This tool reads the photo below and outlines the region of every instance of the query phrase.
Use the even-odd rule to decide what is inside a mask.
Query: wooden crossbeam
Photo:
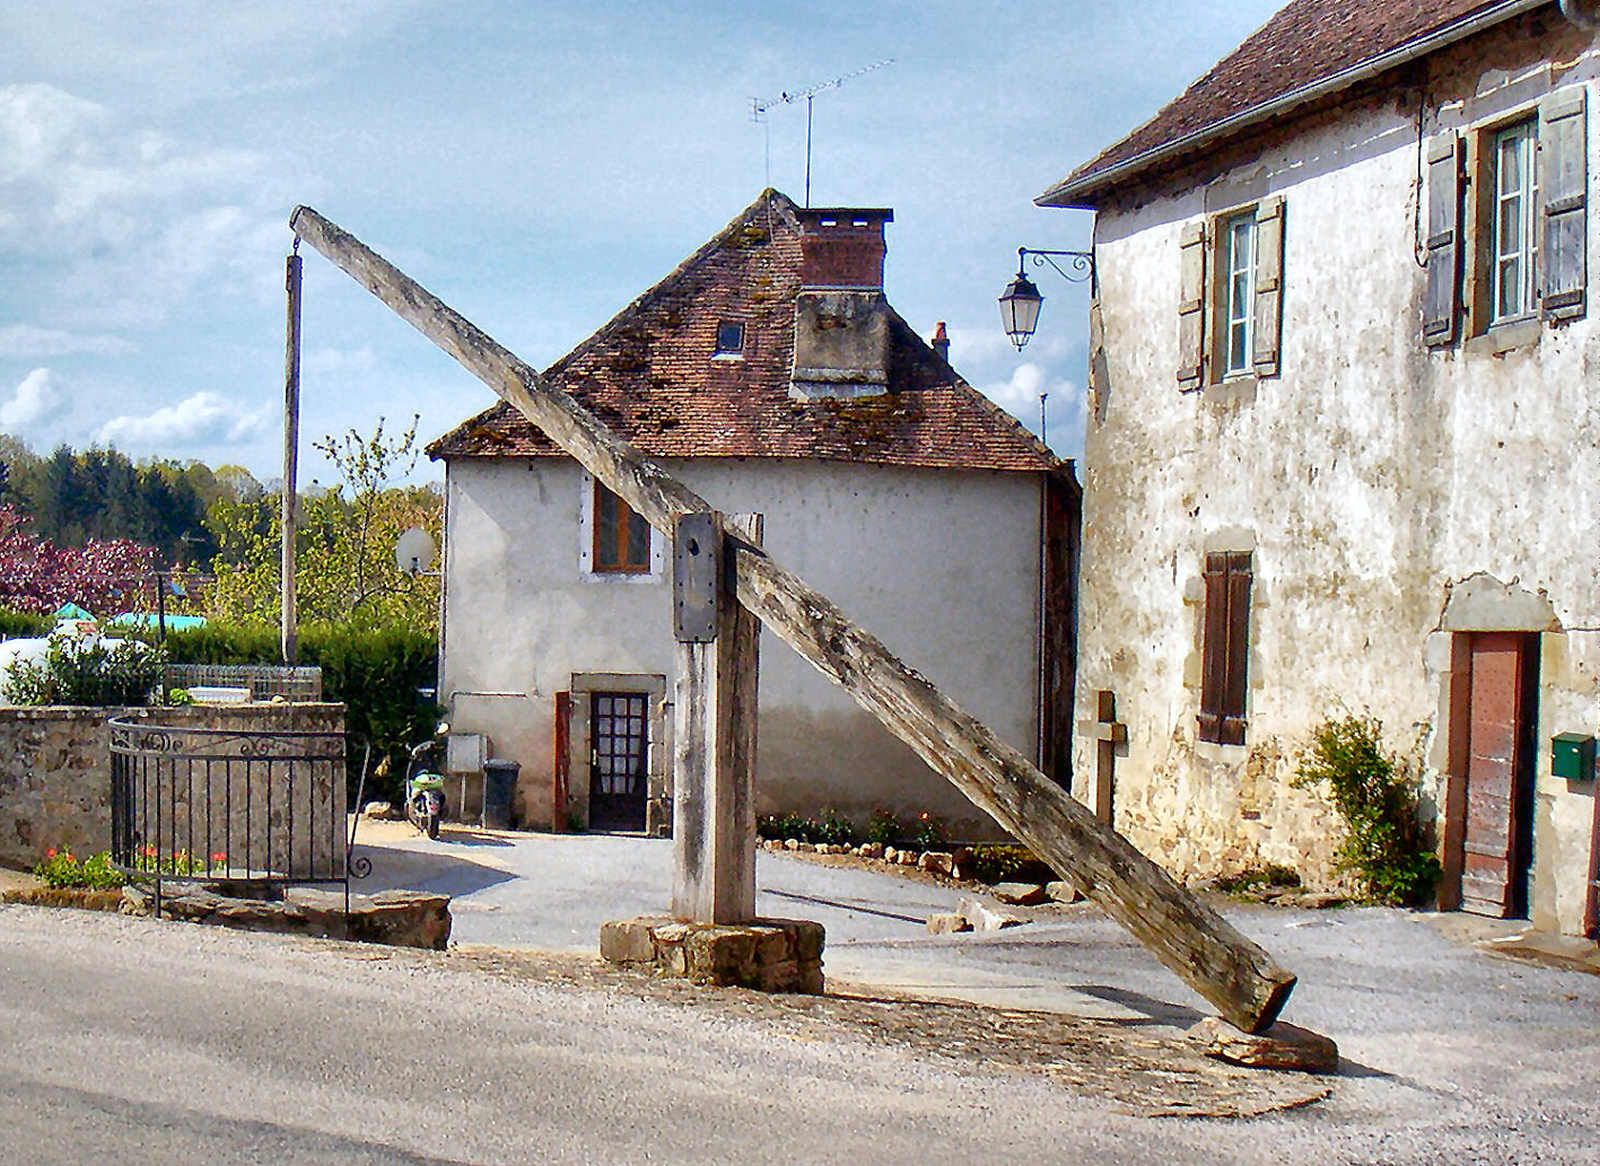
[[[743,606],[868,710],[978,806],[1060,871],[1238,1028],[1254,1032],[1271,1025],[1293,990],[1296,977],[1038,770],[1030,761],[897,658],[828,599],[764,553],[751,548],[735,555],[736,596]],[[574,398],[544,382],[537,372],[350,234],[309,208],[297,207],[290,219],[291,229],[483,381],[670,539],[679,516],[714,508],[606,427]]]

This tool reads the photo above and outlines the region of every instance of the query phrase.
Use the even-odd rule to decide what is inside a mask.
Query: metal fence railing
[[[165,674],[167,688],[221,687],[249,689],[251,700],[269,700],[277,696],[296,702],[315,702],[323,699],[322,670],[315,666],[257,665],[171,664],[167,666]]]
[[[334,731],[267,731],[179,727],[132,719],[111,719],[112,862],[132,878],[155,882],[158,905],[163,881],[269,885],[339,883],[349,895],[344,734]]]

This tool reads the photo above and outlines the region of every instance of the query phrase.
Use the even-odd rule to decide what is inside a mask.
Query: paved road
[[[394,958],[357,946],[252,936],[84,913],[0,906],[0,1163],[68,1163],[100,1158],[208,1162],[976,1162],[1585,1162],[1600,1161],[1600,1109],[1591,1098],[1600,1070],[1600,978],[1528,966],[1481,953],[1448,930],[1461,924],[1397,912],[1238,912],[1236,920],[1303,976],[1292,1018],[1337,1037],[1352,1065],[1329,1100],[1308,1109],[1244,1121],[1136,1118],[1030,1075],[994,1074],[842,1032],[821,1040],[714,1005],[690,1010],[627,988],[511,981],[449,961]],[[922,936],[900,917],[943,902],[947,891],[775,857],[762,863],[765,893],[830,924],[829,971],[1005,1000],[1030,998],[1181,1026],[1195,1004],[1176,981],[1089,909],[991,938]],[[472,881],[458,917],[463,939],[508,938],[593,951],[592,922],[659,906],[666,847],[622,839],[529,840],[513,847],[458,841],[382,858],[422,876]],[[462,851],[496,856],[478,872],[458,869]]]

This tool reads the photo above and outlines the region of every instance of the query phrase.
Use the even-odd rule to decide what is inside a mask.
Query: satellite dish
[[[413,576],[425,573],[432,569],[437,555],[437,546],[431,535],[424,528],[414,527],[404,532],[397,541],[395,559],[400,570]]]

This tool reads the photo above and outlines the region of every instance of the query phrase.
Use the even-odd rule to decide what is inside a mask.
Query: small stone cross
[[[1108,825],[1113,825],[1116,749],[1127,742],[1127,726],[1116,718],[1116,698],[1113,690],[1099,690],[1097,694],[1097,719],[1080,721],[1078,725],[1079,731],[1097,742],[1096,773],[1093,805],[1098,818]]]

